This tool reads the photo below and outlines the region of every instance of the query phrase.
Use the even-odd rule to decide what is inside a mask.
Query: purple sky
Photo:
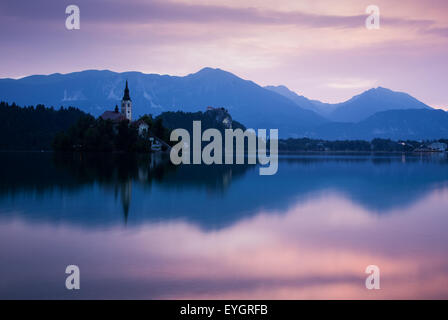
[[[89,69],[109,69],[115,71],[136,71],[177,75],[184,75],[195,72],[204,67],[218,67],[262,85],[285,85],[298,93],[314,99],[331,102],[339,102],[372,87],[380,86],[407,92],[431,106],[448,109],[447,85],[448,79],[448,0],[368,0],[179,0],[73,0],[69,1],[53,0],[28,1],[20,0],[2,0],[0,4],[0,78],[9,77],[16,78],[32,74],[64,73]],[[65,7],[70,4],[79,5],[81,13],[81,29],[69,31],[65,28]],[[376,4],[381,10],[381,30],[365,29],[366,6]]]

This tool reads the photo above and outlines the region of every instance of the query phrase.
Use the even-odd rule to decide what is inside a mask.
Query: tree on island
[[[142,137],[138,134],[138,128],[133,124],[129,124],[128,119],[116,124],[109,120],[97,119],[89,115],[79,119],[79,121],[67,131],[58,133],[54,139],[53,148],[57,151],[79,151],[102,152],[150,152],[150,144],[149,140]]]

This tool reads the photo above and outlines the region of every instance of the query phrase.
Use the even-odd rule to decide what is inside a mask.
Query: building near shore
[[[434,142],[430,144],[429,143],[428,148],[432,150],[432,151],[443,152],[447,151],[447,145],[446,143],[438,142]]]

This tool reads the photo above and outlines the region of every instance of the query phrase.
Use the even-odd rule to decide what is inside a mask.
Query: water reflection
[[[203,218],[213,224],[203,216],[204,210],[197,210],[201,205],[201,199],[195,199],[195,195],[211,200],[222,199],[233,179],[237,179],[250,169],[248,165],[212,167],[208,166],[190,166],[180,167],[172,165],[166,155],[83,154],[21,153],[4,153],[0,159],[0,170],[3,178],[0,183],[0,212],[3,217],[18,213],[33,221],[64,222],[82,224],[86,226],[106,226],[128,221],[131,214],[132,223],[139,224],[143,222],[174,217],[189,217],[190,212],[194,220]]]
[[[255,166],[172,166],[166,156],[95,155],[69,154],[2,154],[0,161],[2,179],[0,183],[0,212],[2,217],[19,214],[33,221],[61,222],[80,224],[91,227],[102,227],[125,223],[133,225],[170,219],[179,219],[193,222],[204,228],[221,228],[232,224],[245,217],[253,216],[261,210],[270,211],[285,211],[298,203],[323,194],[336,192],[367,209],[373,214],[387,214],[398,208],[403,208],[411,205],[434,190],[448,186],[448,163],[445,156],[303,156],[280,159],[281,170],[274,176],[259,176]]]
[[[448,298],[448,235],[445,231],[448,220],[445,208],[448,204],[448,191],[434,191],[406,210],[398,209],[391,215],[379,217],[336,195],[327,195],[324,200],[318,198],[295,206],[287,211],[276,214],[261,212],[256,216],[242,220],[227,228],[213,231],[205,231],[190,223],[179,221],[171,221],[149,224],[133,229],[87,230],[67,225],[30,224],[25,221],[11,221],[0,225],[0,251],[2,258],[0,267],[4,281],[0,282],[0,298],[6,298],[216,298],[288,299],[311,298]],[[78,264],[82,271],[82,283],[80,292],[69,292],[63,288],[65,265]],[[364,286],[364,268],[372,263],[381,267],[381,291],[367,291]]]
[[[170,298],[242,298],[246,299],[355,298],[448,298],[448,214],[448,164],[445,156],[303,156],[282,158],[276,176],[259,176],[255,166],[231,166],[209,167],[189,166],[173,167],[164,157],[33,153],[0,154],[0,275],[0,298]],[[76,263],[82,270],[81,291],[65,291],[65,266]],[[381,291],[365,290],[365,267],[372,263],[381,268]]]

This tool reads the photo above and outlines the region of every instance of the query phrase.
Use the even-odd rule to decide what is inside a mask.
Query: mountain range
[[[432,109],[429,106],[419,101],[406,93],[392,91],[392,90],[380,87],[371,89],[361,94],[357,95],[345,102],[335,104],[325,103],[315,100],[310,100],[291,91],[286,86],[267,86],[266,89],[276,92],[288,98],[304,108],[311,110],[332,121],[341,122],[358,122],[364,120],[378,112],[393,110],[422,109]]]
[[[360,94],[343,103],[331,104],[309,99],[299,95],[284,86],[275,86],[262,87],[251,81],[242,79],[232,73],[219,69],[205,68],[197,72],[183,77],[135,72],[127,72],[119,73],[106,70],[89,70],[65,74],[35,75],[19,79],[0,79],[0,100],[25,106],[40,104],[57,107],[62,106],[73,106],[97,116],[106,110],[112,110],[122,98],[125,81],[128,80],[133,107],[134,118],[144,114],[156,115],[166,111],[181,111],[190,112],[203,111],[209,106],[226,108],[233,118],[249,128],[278,128],[280,137],[298,137],[305,136],[329,139],[371,139],[377,137],[397,139],[411,138],[416,139],[440,138],[448,136],[448,121],[446,112],[434,109],[407,94],[379,87]]]

